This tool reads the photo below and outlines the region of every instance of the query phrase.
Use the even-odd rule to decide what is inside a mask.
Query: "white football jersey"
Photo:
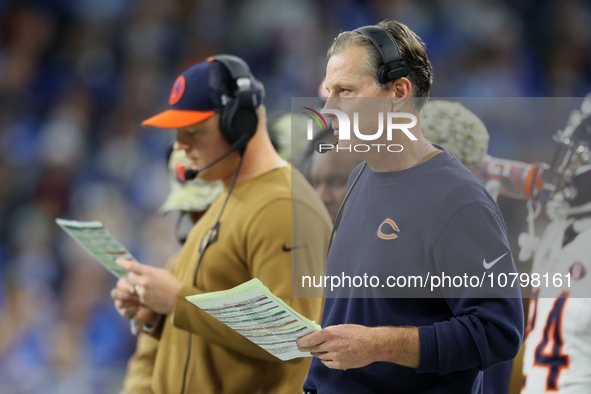
[[[591,219],[554,221],[548,225],[534,257],[532,275],[538,273],[540,280],[540,287],[533,285],[529,313],[523,371],[524,378],[522,394],[556,393],[563,394],[578,394],[591,393],[591,297],[591,287]],[[578,234],[574,240],[562,247],[565,231],[571,224]]]

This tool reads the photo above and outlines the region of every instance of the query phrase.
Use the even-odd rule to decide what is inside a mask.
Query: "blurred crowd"
[[[168,192],[166,154],[175,132],[140,128],[139,122],[165,107],[172,81],[183,68],[215,53],[230,53],[243,57],[266,88],[268,113],[290,111],[291,97],[314,97],[324,74],[328,44],[339,32],[391,18],[402,21],[425,40],[435,73],[432,97],[474,97],[583,96],[591,90],[591,3],[580,0],[439,0],[435,1],[349,0],[0,0],[0,393],[113,393],[119,389],[127,360],[135,345],[128,323],[117,315],[108,294],[116,280],[63,233],[54,222],[55,218],[101,221],[141,262],[161,266],[179,247],[174,238],[174,218],[156,215]],[[525,161],[550,160],[552,129],[508,129],[487,125],[491,134],[490,155]],[[513,146],[530,146],[516,152]]]

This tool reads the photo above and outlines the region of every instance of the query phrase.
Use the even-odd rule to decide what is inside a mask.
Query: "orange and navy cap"
[[[230,73],[222,63],[211,57],[205,61],[191,66],[178,76],[173,85],[169,98],[169,109],[143,121],[141,126],[151,126],[163,128],[176,128],[185,127],[206,120],[222,109],[222,96],[226,95],[232,98],[237,88],[236,81],[232,79]],[[257,99],[257,107],[262,101],[262,92],[258,82],[251,74],[251,85]]]

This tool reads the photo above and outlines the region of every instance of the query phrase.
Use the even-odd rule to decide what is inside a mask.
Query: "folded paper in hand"
[[[76,242],[109,270],[113,274],[118,278],[122,278],[128,271],[116,264],[115,260],[120,257],[129,258],[133,258],[129,251],[116,240],[104,227],[101,222],[96,221],[88,222],[83,222],[60,219],[56,219],[56,223],[70,235]]]
[[[322,329],[317,323],[308,319],[300,314],[275,295],[258,279],[255,278],[231,289],[186,297],[187,300],[228,326],[273,355],[282,360],[289,360],[301,357],[309,357],[311,353],[299,351],[296,344],[298,338],[310,333]]]

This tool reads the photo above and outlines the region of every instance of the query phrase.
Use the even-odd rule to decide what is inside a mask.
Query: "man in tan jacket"
[[[291,299],[291,267],[296,264],[310,264],[315,268],[323,265],[331,225],[325,208],[301,174],[295,170],[277,155],[267,134],[264,108],[260,105],[262,94],[257,82],[241,60],[224,56],[218,56],[189,68],[176,81],[170,96],[170,109],[145,121],[146,125],[178,129],[176,147],[184,150],[200,178],[208,181],[222,180],[223,191],[191,232],[180,254],[174,259],[171,272],[125,260],[118,262],[130,272],[127,279],[119,281],[112,293],[118,311],[125,317],[135,316],[149,333],[159,339],[152,380],[154,393],[294,393],[301,389],[310,360],[306,358],[282,362],[185,300],[185,296],[228,289],[257,276],[270,290],[303,315],[318,320],[321,313],[322,299]]]

